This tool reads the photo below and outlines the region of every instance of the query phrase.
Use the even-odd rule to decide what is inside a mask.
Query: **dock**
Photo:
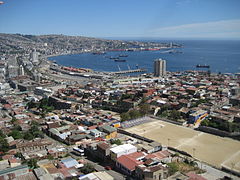
[[[142,69],[141,67],[141,69],[127,70],[121,71],[111,72],[109,73],[113,75],[116,74],[116,75],[119,74],[124,74],[133,73],[142,72],[146,72],[146,69]]]

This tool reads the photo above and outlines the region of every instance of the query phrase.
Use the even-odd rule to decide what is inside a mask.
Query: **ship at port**
[[[205,65],[198,64],[197,66],[196,64],[196,68],[210,68],[210,66],[205,64]]]
[[[119,57],[128,57],[128,55],[124,54],[120,54]]]
[[[116,59],[113,61],[118,62],[126,62],[126,60],[124,59]]]
[[[91,54],[96,55],[102,55],[107,53],[103,51],[98,51],[100,52],[94,52]]]
[[[118,57],[112,57],[112,56],[108,59],[117,60],[120,58]]]

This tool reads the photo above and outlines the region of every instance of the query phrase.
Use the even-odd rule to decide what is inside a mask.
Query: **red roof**
[[[159,159],[163,159],[170,156],[171,155],[169,151],[165,150],[166,151],[160,151],[150,154],[149,153],[146,157],[146,159],[152,158],[156,158],[155,157]]]
[[[120,156],[117,160],[117,162],[124,166],[126,168],[130,170],[131,171],[135,170],[135,167],[138,165],[144,164],[143,162],[136,160],[136,159],[141,157],[145,155],[141,152],[134,152],[136,153],[132,153],[128,155],[124,155]]]
[[[193,172],[190,172],[186,174],[189,178],[188,180],[208,180],[202,177],[203,176],[198,175]]]
[[[5,155],[3,156],[2,157],[3,160],[8,160],[14,158],[14,155]]]
[[[12,108],[11,107],[11,105],[9,104],[5,104],[2,106],[6,109]]]
[[[97,125],[94,125],[87,128],[90,130],[98,128],[97,127]]]

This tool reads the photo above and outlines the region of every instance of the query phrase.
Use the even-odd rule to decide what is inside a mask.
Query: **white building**
[[[25,75],[23,66],[21,64],[19,67],[19,75],[21,76]]]
[[[32,61],[34,63],[38,63],[38,58],[39,54],[38,51],[37,53],[35,49],[32,53],[31,51],[30,57],[30,61]]]
[[[36,95],[40,95],[43,96],[44,95],[49,96],[53,94],[53,91],[50,89],[45,88],[41,87],[36,87],[34,91],[34,92]]]
[[[132,153],[137,152],[137,147],[131,144],[125,144],[121,145],[114,147],[110,149],[110,155],[112,160],[116,160],[119,157],[123,155],[126,155]]]
[[[154,76],[158,76],[157,77],[161,76],[165,76],[166,74],[166,60],[158,59],[157,58],[154,62]]]
[[[101,132],[96,129],[92,129],[94,130],[90,130],[90,134],[96,138],[97,137],[101,137],[102,136],[102,132]]]

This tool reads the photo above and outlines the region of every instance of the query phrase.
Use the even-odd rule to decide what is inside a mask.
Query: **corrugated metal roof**
[[[3,170],[0,171],[0,175],[8,174],[8,173],[18,170],[28,168],[28,165],[19,165],[21,166],[17,166],[12,168],[7,168]]]
[[[68,168],[73,167],[79,164],[75,159],[71,158],[66,158],[68,159],[64,159],[60,161]]]

